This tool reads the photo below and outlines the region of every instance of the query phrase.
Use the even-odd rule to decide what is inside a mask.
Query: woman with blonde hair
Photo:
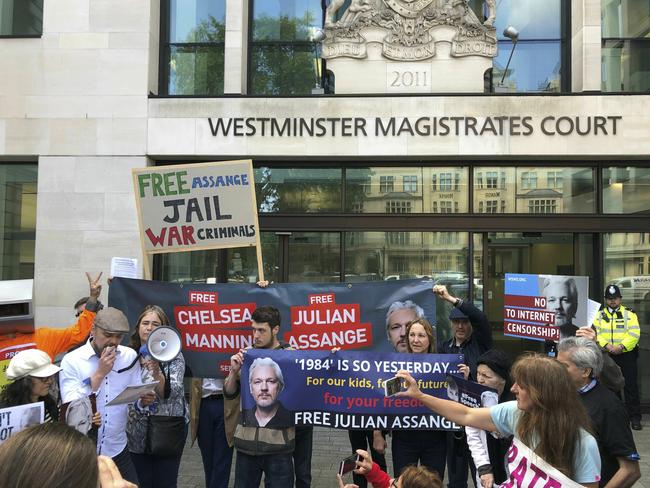
[[[430,470],[438,473],[440,477],[444,477],[446,458],[446,432],[439,430],[392,430],[393,473],[399,473],[409,465],[420,465],[425,466]],[[418,318],[406,324],[406,332],[407,352],[413,354],[430,354],[436,352],[436,330],[425,318]]]
[[[402,394],[422,401],[426,406],[458,424],[507,435],[513,435],[546,462],[574,481],[590,488],[597,488],[600,477],[600,458],[596,441],[590,433],[589,419],[565,367],[554,359],[536,354],[528,354],[517,360],[512,371],[513,384],[511,391],[516,395],[516,401],[505,402],[488,408],[469,408],[459,403],[432,397],[421,392],[412,376],[404,370],[396,374],[408,384],[408,390]],[[510,474],[518,467],[510,464]],[[513,456],[508,462],[512,462],[517,458]]]

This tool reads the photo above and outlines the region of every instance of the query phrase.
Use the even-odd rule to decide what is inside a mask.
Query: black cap
[[[611,284],[606,287],[604,294],[605,299],[622,298],[621,292],[620,289],[617,285]]]
[[[485,364],[487,366],[496,374],[508,382],[510,379],[510,372],[512,365],[512,361],[508,355],[504,351],[497,349],[491,349],[482,354],[477,361],[477,365]]]
[[[459,309],[455,307],[451,309],[449,317],[450,320],[469,320],[469,317],[463,312]]]

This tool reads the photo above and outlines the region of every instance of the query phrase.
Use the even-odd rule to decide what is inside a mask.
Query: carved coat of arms
[[[445,26],[453,28],[456,32],[452,39],[451,53],[452,57],[479,56],[491,58],[496,57],[497,49],[496,31],[493,26],[495,15],[495,0],[485,0],[490,15],[484,23],[480,22],[465,0],[352,0],[347,9],[343,13],[339,12],[345,0],[332,0],[326,11],[325,31],[326,37],[323,43],[322,57],[328,59],[340,57],[361,58],[367,57],[365,31],[379,28],[386,32],[382,42],[382,54],[385,58],[402,61],[417,61],[435,57],[437,40],[432,34],[436,26]]]

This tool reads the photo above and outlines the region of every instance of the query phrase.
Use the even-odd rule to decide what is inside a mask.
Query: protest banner
[[[123,311],[133,326],[145,305],[154,304],[161,306],[181,335],[183,354],[194,375],[200,377],[214,377],[218,375],[217,364],[222,374],[227,374],[230,356],[241,349],[252,346],[251,313],[259,306],[270,305],[279,309],[282,318],[279,339],[297,349],[328,350],[333,348],[393,351],[395,346],[388,340],[386,312],[394,302],[411,300],[421,308],[426,319],[435,323],[435,298],[430,281],[414,280],[355,283],[310,284],[306,283],[274,284],[264,289],[252,284],[182,284],[117,278],[112,281],[109,293],[109,305]]]
[[[520,440],[515,436],[507,455],[509,471],[510,475],[508,480],[501,484],[501,488],[529,487],[533,488],[537,487],[542,488],[581,488],[582,486],[569,478],[538,456]]]
[[[0,444],[19,432],[30,426],[43,423],[44,419],[44,406],[43,402],[38,402],[18,406],[0,409]]]
[[[588,325],[589,304],[588,289],[588,277],[549,275],[519,274],[506,274],[504,304],[504,335],[544,341],[558,341],[562,338],[574,335],[578,327]]]
[[[384,396],[383,383],[402,369],[409,371],[425,393],[446,399],[446,374],[458,371],[464,355],[456,354],[417,354],[340,351],[336,353],[329,352],[252,349],[245,354],[241,375],[242,420],[245,424],[260,425],[257,417],[275,408],[275,416],[269,421],[276,427],[295,424],[321,426],[345,429],[363,429],[456,430],[458,426],[432,411],[417,400],[402,396]]]
[[[447,397],[451,400],[456,401],[471,408],[488,407],[498,404],[498,392],[494,389],[466,379],[463,376],[455,374],[448,374],[446,378],[447,380]]]
[[[0,349],[0,392],[4,389],[9,382],[8,378],[6,376],[6,371],[12,358],[19,352],[24,350],[33,349],[37,347],[35,342],[28,342],[28,343],[12,345]]]
[[[261,252],[253,173],[251,160],[243,160],[132,169],[143,255],[161,253],[239,247],[256,246],[258,253],[258,267],[262,270]],[[151,277],[147,259],[145,259],[145,277]]]

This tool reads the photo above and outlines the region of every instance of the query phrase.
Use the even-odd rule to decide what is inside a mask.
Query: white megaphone
[[[177,330],[171,327],[165,326],[158,326],[149,335],[146,342],[146,347],[149,355],[158,362],[169,362],[176,358],[181,351],[181,337]]]

